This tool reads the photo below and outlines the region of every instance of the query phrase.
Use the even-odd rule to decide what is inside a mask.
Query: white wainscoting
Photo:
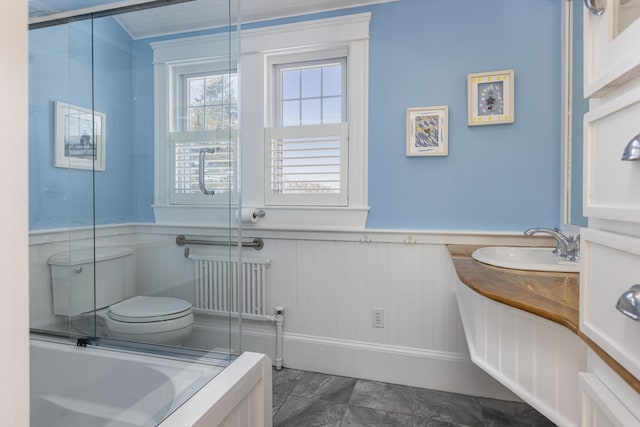
[[[479,366],[559,426],[577,426],[580,419],[577,379],[580,371],[584,371],[586,367],[586,346],[580,338],[563,326],[548,320],[491,300],[474,291],[458,280],[457,293],[466,335],[473,362]]]
[[[508,234],[499,235],[460,233],[401,231],[306,231],[244,230],[247,238],[262,237],[266,243],[263,250],[243,249],[243,256],[269,259],[267,307],[285,306],[284,337],[284,366],[288,367],[490,397],[518,400],[514,395],[471,363],[455,297],[457,278],[445,244],[450,243],[486,244],[523,244],[521,238]],[[152,225],[104,226],[96,230],[96,246],[124,246],[134,248],[136,256],[136,289],[139,294],[176,296],[193,301],[195,270],[193,262],[183,256],[184,249],[175,245],[175,235],[180,234],[191,236],[225,236],[224,230]],[[36,327],[53,323],[50,276],[47,260],[55,252],[92,243],[87,230],[57,231],[31,234],[30,258],[31,270],[31,326]],[[228,321],[199,315],[190,344],[199,345],[203,348],[228,347]],[[245,321],[243,325],[243,349],[274,355],[275,335],[273,324]],[[235,250],[224,247],[190,246],[191,253],[214,255],[236,254]],[[372,308],[384,308],[384,328],[372,328]],[[547,242],[534,239],[525,243]]]
[[[199,426],[204,427],[244,427],[251,426],[272,427],[272,375],[270,361],[264,355],[245,352],[166,419],[158,426],[165,427]]]

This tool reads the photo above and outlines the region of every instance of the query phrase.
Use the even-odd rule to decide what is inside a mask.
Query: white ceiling
[[[230,13],[232,24],[237,21],[237,10],[229,11],[229,4],[238,5],[236,0],[197,0],[195,1],[120,15],[116,18],[122,26],[134,39],[138,39],[205,29],[228,26]],[[278,18],[302,15],[316,12],[342,9],[365,5],[389,2],[399,0],[241,0],[241,9],[240,14],[243,23],[260,21]],[[237,9],[237,5],[231,8]]]

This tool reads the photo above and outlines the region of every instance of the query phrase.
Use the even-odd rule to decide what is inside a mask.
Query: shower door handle
[[[215,148],[202,148],[199,152],[199,187],[201,192],[206,195],[214,195],[216,191],[207,189],[205,183],[205,158],[206,154],[211,153],[215,153]]]
[[[599,16],[603,14],[605,10],[604,7],[600,7],[596,6],[597,0],[584,0],[584,3],[587,9],[594,15]]]

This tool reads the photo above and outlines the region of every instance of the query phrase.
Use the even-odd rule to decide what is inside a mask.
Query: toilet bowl
[[[127,248],[108,247],[110,248],[92,248],[68,251],[52,256],[49,260],[52,277],[54,315],[70,316],[96,315],[105,327],[104,336],[119,339],[169,345],[181,345],[182,341],[190,335],[194,320],[192,303],[178,298],[151,296],[135,296],[134,251]]]
[[[113,338],[156,343],[161,344],[174,344],[178,345],[190,334],[194,320],[192,304],[182,299],[163,297],[136,296],[112,305],[106,310],[105,321],[107,329]]]

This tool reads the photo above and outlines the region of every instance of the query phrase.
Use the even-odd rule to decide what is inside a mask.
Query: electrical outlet
[[[372,327],[379,328],[384,328],[384,309],[382,308],[372,308]]]

